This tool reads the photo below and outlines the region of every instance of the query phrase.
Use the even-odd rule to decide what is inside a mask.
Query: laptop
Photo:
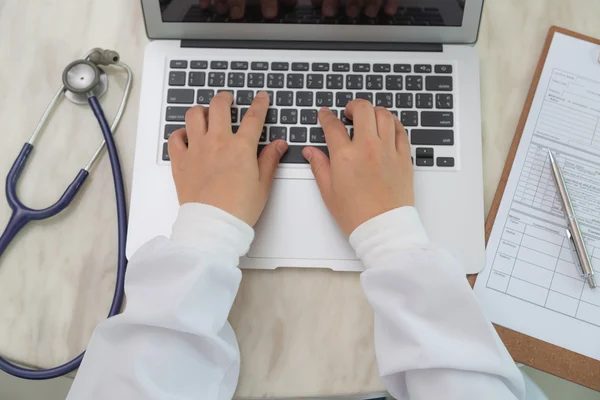
[[[240,268],[271,269],[282,267],[328,268],[338,271],[361,271],[364,267],[326,209],[310,169],[300,153],[305,146],[319,146],[326,151],[324,136],[317,119],[317,110],[324,105],[332,109],[352,133],[352,123],[342,112],[351,99],[364,98],[397,114],[409,133],[415,176],[416,207],[432,241],[457,256],[467,273],[476,273],[484,267],[484,226],[479,72],[477,55],[472,45],[477,39],[483,0],[362,0],[358,15],[351,14],[344,0],[244,0],[236,0],[236,19],[232,18],[228,0],[141,0],[148,38],[152,39],[145,50],[127,244],[127,257],[156,235],[169,236],[178,211],[178,202],[171,172],[166,140],[172,132],[184,125],[186,111],[196,104],[208,105],[212,97],[221,90],[230,90],[235,98],[230,115],[235,132],[257,91],[267,90],[272,99],[258,149],[275,139],[286,139],[290,146],[276,173],[269,201],[255,229],[257,235],[247,255],[240,260]],[[263,6],[267,3],[277,8],[276,15],[266,19]],[[367,16],[367,5],[382,3],[378,11]],[[324,3],[337,9],[323,13]]]

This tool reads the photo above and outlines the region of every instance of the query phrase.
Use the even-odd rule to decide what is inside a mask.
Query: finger
[[[235,20],[243,18],[245,10],[245,0],[230,0],[230,10],[229,8],[230,17],[234,20]]]
[[[410,157],[410,147],[409,142],[408,135],[404,127],[396,116],[394,114],[395,136],[395,141],[396,149],[401,155],[405,155]]]
[[[263,16],[267,19],[272,19],[276,17],[277,16],[278,8],[277,0],[260,0],[260,3]]]
[[[200,138],[206,134],[207,130],[207,109],[202,106],[196,106],[189,109],[186,113],[185,117],[187,136],[192,143],[196,142]]]
[[[232,134],[231,117],[231,106],[234,98],[230,92],[223,91],[214,96],[210,103],[208,115],[209,115],[208,122],[208,132],[215,134]]]
[[[186,143],[188,139],[187,136],[186,130],[184,127],[173,132],[170,136],[168,142],[168,151],[171,162],[177,162],[178,159],[187,151],[187,147]]]
[[[391,16],[396,15],[397,12],[399,7],[399,0],[386,0],[386,5],[385,3],[384,11],[386,14]]]
[[[319,110],[319,120],[325,135],[326,142],[329,149],[332,153],[351,142],[344,124],[327,108],[324,107]]]
[[[270,100],[268,94],[261,90],[256,96],[241,122],[240,127],[238,131],[238,135],[242,135],[250,138],[258,143],[265,121]]]
[[[369,138],[377,137],[377,124],[373,105],[366,100],[358,99],[348,103],[344,112],[347,117],[353,121],[355,136],[355,140],[361,140]]]
[[[362,7],[362,0],[348,0],[346,3],[346,12],[347,16],[353,18],[357,18],[359,15],[361,11]]]
[[[210,0],[199,0],[199,4],[202,9],[206,9],[210,8],[211,2]]]
[[[287,151],[288,145],[284,140],[276,140],[265,147],[261,152],[258,158],[259,178],[260,184],[266,197],[268,195],[275,172],[279,164],[279,162],[283,154]]]
[[[229,6],[228,8],[227,0],[215,0],[215,11],[219,14],[226,14],[228,10]]]
[[[299,0],[281,0],[281,4],[288,7],[293,7],[297,5],[298,1]]]
[[[323,0],[322,12],[324,16],[329,17],[333,17],[337,15],[339,8],[340,1],[338,0]]]
[[[392,115],[388,110],[383,107],[375,107],[375,113],[378,136],[385,142],[390,144],[390,148],[394,148],[395,138],[395,128],[394,119]]]
[[[375,18],[379,12],[379,10],[381,6],[381,0],[366,0],[365,5],[365,15],[370,18]]]
[[[311,169],[315,178],[321,194],[326,204],[327,204],[330,197],[331,189],[331,170],[329,158],[320,150],[313,147],[307,147],[303,149],[302,153],[305,158],[310,163]]]

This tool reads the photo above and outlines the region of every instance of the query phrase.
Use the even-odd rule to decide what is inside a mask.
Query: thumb
[[[320,150],[313,147],[308,147],[303,150],[302,154],[309,162],[313,173],[317,182],[321,194],[324,199],[328,197],[331,189],[331,171],[329,157]]]
[[[263,188],[265,193],[268,193],[270,188],[273,177],[283,154],[287,151],[288,144],[282,140],[278,140],[270,143],[262,150],[258,159],[259,177],[260,184]]]

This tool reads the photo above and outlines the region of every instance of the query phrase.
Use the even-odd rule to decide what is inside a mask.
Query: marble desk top
[[[372,312],[363,295],[358,274],[313,270],[288,269],[273,271],[244,271],[241,288],[230,318],[240,343],[242,361],[238,397],[284,397],[321,396],[375,392],[383,389],[374,357]],[[112,180],[107,156],[97,165],[78,199],[68,213],[26,229],[0,260],[0,355],[31,365],[49,367],[68,360],[84,349],[96,324],[104,318],[113,293],[116,252],[116,221]],[[116,48],[135,73],[135,80],[130,103],[117,136],[127,188],[130,194],[137,115],[144,48],[147,42],[139,0],[56,0],[36,1],[0,0],[0,119],[3,125],[0,136],[0,176],[2,180],[59,85],[63,67],[93,47]],[[600,38],[598,0],[486,0],[477,48],[481,62],[485,204],[489,208],[548,28],[554,24]],[[19,195],[31,207],[43,207],[55,201],[92,153],[100,140],[97,126],[87,107],[61,106],[39,142],[19,185]],[[120,80],[103,101],[111,118],[114,114],[123,84]],[[7,204],[0,198],[0,226],[4,227],[11,213]]]

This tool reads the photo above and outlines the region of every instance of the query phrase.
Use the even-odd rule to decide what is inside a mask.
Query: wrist
[[[240,256],[246,255],[254,236],[254,231],[248,224],[222,209],[210,205],[199,203],[188,203],[181,205],[172,229],[171,240],[188,245],[203,251],[218,252],[235,259],[236,266]]]
[[[350,243],[367,269],[386,265],[390,256],[399,251],[408,251],[429,245],[429,240],[415,207],[405,206],[388,211],[370,219],[362,224],[350,234]]]

